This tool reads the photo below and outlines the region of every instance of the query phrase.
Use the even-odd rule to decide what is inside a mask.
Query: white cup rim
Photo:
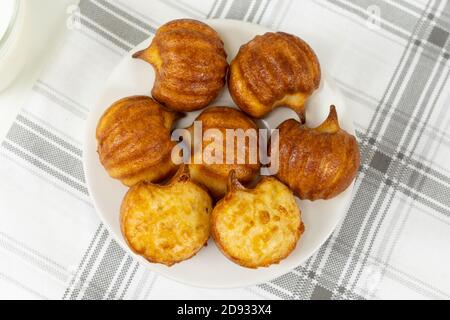
[[[13,12],[9,23],[4,33],[0,39],[0,59],[5,55],[11,45],[14,35],[19,27],[18,24],[22,23],[21,22],[21,17],[23,10],[24,4],[24,0],[15,0],[15,7]]]

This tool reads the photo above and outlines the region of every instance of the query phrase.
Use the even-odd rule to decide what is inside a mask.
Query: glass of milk
[[[27,52],[27,39],[23,36],[24,28],[25,12],[26,0],[0,0],[0,91],[6,88],[16,77],[24,65]]]

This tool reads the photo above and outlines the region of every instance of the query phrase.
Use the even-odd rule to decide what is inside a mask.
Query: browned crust
[[[319,87],[321,75],[320,65],[314,52],[306,42],[295,36],[281,32],[274,33],[270,32],[257,37],[241,47],[237,55],[232,61],[228,78],[228,85],[230,94],[234,101],[243,111],[256,118],[261,118],[278,106],[284,106],[292,108],[303,117],[304,113],[304,101]],[[286,95],[298,95],[297,100],[283,101]]]
[[[226,185],[228,180],[228,176],[231,170],[235,170],[239,180],[245,183],[252,181],[259,176],[260,164],[258,155],[256,164],[244,163],[246,164],[237,164],[237,151],[235,148],[235,164],[229,164],[217,165],[197,164],[193,163],[188,166],[196,173],[193,176],[194,181],[207,187],[213,197],[217,200],[224,196],[226,192]],[[241,129],[245,130],[250,129],[258,129],[256,123],[242,112],[234,108],[217,106],[209,108],[205,110],[197,117],[196,121],[202,121],[203,131],[210,129],[217,129],[223,131],[224,135],[226,129]],[[226,160],[226,151],[224,147],[223,159]],[[248,153],[246,149],[246,158],[248,161]],[[204,142],[203,147],[204,148],[208,142]]]
[[[121,181],[124,185],[131,186],[143,180],[160,181],[175,173],[177,167],[171,160],[171,151],[175,144],[170,138],[172,124],[178,118],[180,114],[165,109],[150,97],[144,96],[134,96],[121,99],[108,108],[100,119],[96,128],[97,150],[100,161],[110,176]]]
[[[292,189],[297,196],[302,199],[315,200],[321,199],[325,200],[333,198],[348,188],[356,176],[360,163],[360,155],[359,148],[356,138],[343,130],[339,127],[336,110],[333,105],[330,110],[330,114],[323,124],[316,128],[309,128],[292,119],[283,122],[279,127],[279,165],[278,178]]]
[[[156,77],[152,91],[152,96],[161,103],[173,110],[182,111],[194,111],[205,107],[215,100],[225,84],[228,67],[227,58],[222,41],[216,31],[204,23],[190,19],[182,19],[169,22],[159,28],[149,48],[133,55],[133,57],[141,59],[151,64],[155,71]]]

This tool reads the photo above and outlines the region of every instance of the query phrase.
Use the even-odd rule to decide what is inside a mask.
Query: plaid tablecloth
[[[81,0],[79,7],[68,8],[68,30],[50,63],[34,86],[30,99],[22,108],[1,145],[0,154],[0,298],[100,299],[215,298],[349,299],[409,298],[450,298],[450,62],[450,2],[417,0],[315,0],[309,1],[277,0],[202,0],[198,1],[152,0]],[[115,243],[99,220],[91,204],[83,173],[81,144],[84,136],[84,126],[90,107],[111,71],[126,52],[145,39],[166,21],[180,17],[237,19],[249,21],[303,36],[301,25],[313,24],[317,34],[306,37],[318,54],[324,67],[334,78],[345,95],[355,119],[362,160],[352,203],[346,217],[329,239],[314,256],[291,272],[273,281],[256,287],[232,290],[205,290],[184,286],[156,275],[137,263]]]

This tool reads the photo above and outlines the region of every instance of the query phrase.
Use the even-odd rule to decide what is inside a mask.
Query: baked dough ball
[[[266,267],[272,264],[278,263],[289,255],[295,248],[297,243],[304,231],[304,226],[301,219],[301,212],[292,193],[283,183],[272,177],[266,177],[261,180],[254,189],[245,189],[236,179],[233,172],[230,176],[230,185],[228,193],[215,207],[212,214],[211,233],[217,245],[224,255],[234,262],[242,266],[250,268]]]
[[[292,119],[286,121],[279,126],[279,169],[277,177],[291,188],[298,197],[309,200],[328,199],[335,197],[346,189],[353,181],[357,173],[360,163],[360,157],[358,144],[356,138],[340,128],[335,107],[331,105],[329,117],[318,128],[309,128]]]
[[[132,186],[141,181],[160,181],[174,174],[177,167],[171,160],[171,151],[175,144],[171,139],[171,128],[173,123],[179,115],[174,112],[165,110],[159,103],[146,96],[134,96],[117,101],[105,112],[98,123],[96,134],[99,158],[102,164],[111,177],[119,180],[127,186]]]
[[[230,171],[234,170],[239,181],[246,183],[253,181],[259,174],[260,164],[258,154],[258,128],[256,124],[242,112],[236,109],[227,107],[213,107],[205,110],[197,117],[196,121],[201,121],[204,135],[202,142],[202,148],[194,148],[194,140],[191,147],[194,151],[189,168],[193,180],[205,186],[210,192],[215,199],[220,199],[226,194],[228,178]],[[245,140],[238,139],[237,132],[233,139],[233,145],[227,145],[227,129],[238,130],[249,134]],[[205,135],[209,129],[218,130],[223,137],[222,141],[212,139],[208,139]],[[217,152],[221,154],[222,164],[212,163],[215,159],[215,152],[212,158],[208,158],[208,148],[216,148]],[[194,136],[193,127],[191,127],[191,136]],[[227,155],[231,161],[227,162]],[[200,161],[195,161],[198,156]],[[244,145],[244,148],[237,148]]]
[[[308,44],[296,36],[281,32],[274,33],[270,32],[255,38],[241,47],[237,55],[231,63],[228,84],[230,93],[235,103],[245,112],[255,118],[261,118],[277,107],[282,106],[288,107],[296,111],[304,123],[304,106],[307,99],[320,84],[321,74],[319,62],[315,54]]]
[[[222,41],[216,31],[204,23],[194,20],[182,19],[169,22],[159,28],[149,48],[136,53],[134,57],[143,60],[153,65],[156,75],[152,95],[155,99],[171,109],[179,111],[191,111],[201,109],[211,103],[218,95],[220,91],[225,84],[228,65]]]
[[[147,182],[143,182],[131,188],[126,195],[121,205],[121,227],[123,235],[131,249],[151,262],[164,264],[169,266],[190,258],[206,245],[210,233],[210,216],[212,208],[212,200],[204,189],[191,181],[187,170],[183,166],[174,178],[166,185],[157,185]]]

